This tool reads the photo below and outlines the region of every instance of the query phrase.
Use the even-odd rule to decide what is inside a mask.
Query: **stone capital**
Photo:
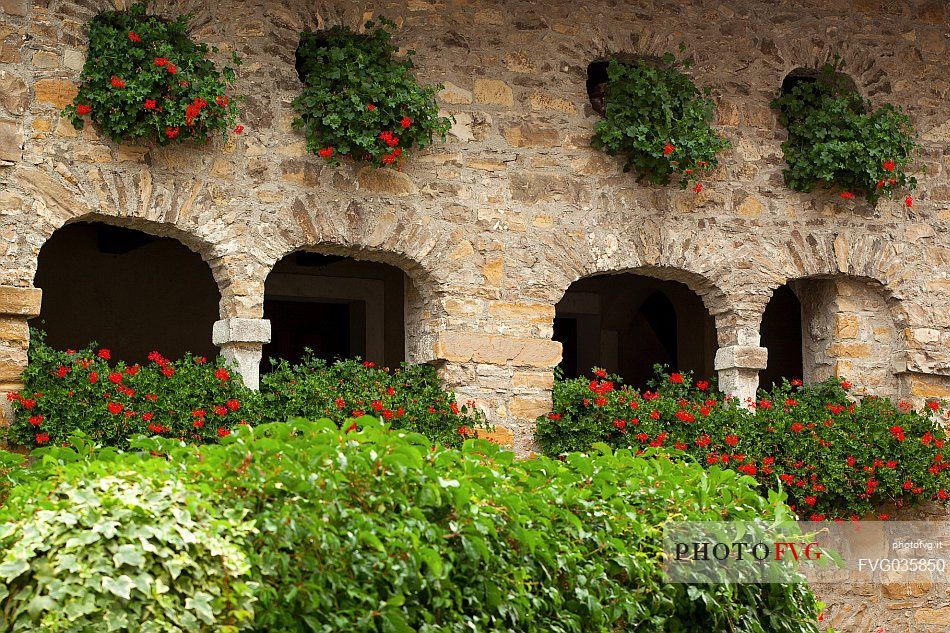
[[[0,290],[0,315],[18,316],[29,318],[39,316],[41,306],[42,290],[38,288],[9,286],[1,285]]]
[[[766,347],[734,345],[720,348],[716,352],[714,368],[718,371],[737,368],[758,371],[766,368],[768,355]]]
[[[237,343],[269,343],[271,339],[271,322],[266,319],[228,318],[214,322],[212,336],[213,344],[219,346]]]

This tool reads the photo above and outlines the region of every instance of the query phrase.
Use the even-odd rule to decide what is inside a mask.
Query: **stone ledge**
[[[217,321],[213,324],[212,339],[213,344],[218,346],[230,343],[268,343],[271,339],[271,322],[266,319],[230,318]]]
[[[761,370],[764,370],[767,365],[767,349],[763,347],[734,345],[720,348],[716,353],[714,366],[715,370],[723,370],[735,368]]]
[[[38,288],[7,286],[0,286],[0,315],[22,316],[28,318],[39,316],[41,306],[42,290]]]
[[[528,338],[497,335],[485,335],[473,333],[442,332],[435,344],[434,351],[437,358],[453,362],[469,362],[530,367],[553,368],[561,361],[561,344],[549,339]]]

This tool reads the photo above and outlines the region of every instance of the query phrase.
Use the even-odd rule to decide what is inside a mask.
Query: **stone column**
[[[759,382],[759,371],[766,368],[767,362],[767,349],[759,346],[743,345],[734,345],[719,348],[715,357],[715,368],[718,373],[719,387],[722,392],[736,396],[743,405],[754,401]]]
[[[42,291],[38,288],[26,287],[0,286],[0,425],[7,425],[12,419],[12,411],[6,397],[7,393],[22,389],[21,373],[26,368],[29,339],[28,319],[39,315],[40,311]]]
[[[259,369],[262,358],[262,346],[271,341],[271,322],[266,319],[234,318],[225,318],[214,323],[211,342],[221,348],[221,353],[237,370],[248,387],[255,390],[259,389]]]

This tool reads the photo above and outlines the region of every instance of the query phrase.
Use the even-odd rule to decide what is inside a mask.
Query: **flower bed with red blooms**
[[[485,421],[472,402],[459,407],[454,395],[442,388],[433,367],[426,365],[404,365],[401,369],[390,372],[370,362],[355,360],[338,361],[331,364],[311,357],[296,365],[283,361],[276,362],[270,372],[261,377],[259,419],[263,422],[286,421],[290,415],[311,419],[328,418],[340,424],[349,419],[369,415],[382,418],[394,428],[420,432],[433,441],[446,446],[458,447],[468,438],[475,436],[477,428],[486,428]]]
[[[237,99],[229,94],[235,79],[234,70],[228,66],[219,72],[208,56],[214,49],[204,44],[196,44],[187,36],[187,15],[172,21],[146,14],[145,5],[140,2],[123,11],[111,11],[100,13],[88,23],[89,46],[77,95],[65,111],[75,127],[81,130],[88,116],[113,141],[120,142],[147,139],[163,144],[190,139],[206,141],[215,133],[242,132],[243,126],[233,127],[238,114]],[[232,53],[232,61],[237,67],[242,62]]]
[[[229,434],[236,425],[248,423],[248,415],[253,413],[255,395],[219,361],[190,355],[173,362],[152,351],[146,364],[111,363],[110,350],[90,347],[80,350],[56,351],[44,344],[40,333],[33,331],[30,351],[30,363],[24,375],[25,389],[9,395],[16,417],[8,432],[8,442],[32,447],[63,442],[72,431],[80,430],[104,445],[124,447],[130,437],[137,434],[156,435],[201,443],[214,441]]]
[[[229,435],[237,425],[287,421],[294,417],[329,418],[339,423],[367,414],[387,420],[393,428],[418,431],[437,443],[457,447],[486,424],[473,405],[458,407],[454,395],[441,389],[435,370],[428,366],[406,366],[393,373],[356,359],[329,364],[314,359],[295,366],[283,361],[276,363],[273,371],[263,377],[261,392],[252,391],[219,359],[215,361],[190,355],[173,362],[153,351],[145,364],[112,363],[110,350],[91,346],[81,350],[57,351],[44,344],[42,332],[32,330],[28,369],[24,372],[25,389],[8,396],[16,416],[6,435],[10,443],[31,447],[62,443],[74,431],[81,431],[102,445],[126,447],[130,438],[139,434],[176,438],[195,443],[211,443]]]
[[[923,411],[915,411],[908,403],[868,397],[856,401],[849,396],[850,383],[834,380],[804,387],[800,381],[785,382],[770,392],[763,392],[750,410],[728,400],[706,381],[693,382],[689,373],[660,373],[649,389],[641,392],[622,385],[618,378],[597,370],[595,379],[557,380],[554,390],[554,412],[538,419],[536,438],[543,451],[549,455],[588,450],[596,442],[639,450],[654,446],[687,455],[701,464],[727,467],[752,477],[768,488],[785,490],[791,507],[807,520],[856,519],[874,513],[888,519],[883,509],[889,504],[904,506],[928,501],[947,502],[950,497],[950,448],[947,433],[936,418],[942,404],[932,400]]]
[[[435,134],[444,138],[451,124],[448,118],[440,116],[435,94],[442,86],[421,86],[412,75],[412,50],[399,60],[387,27],[394,28],[393,22],[380,17],[380,25],[367,21],[365,33],[355,33],[346,27],[336,26],[326,31],[302,33],[297,53],[298,71],[306,86],[292,104],[298,114],[293,126],[305,132],[308,150],[332,164],[337,164],[339,158],[348,157],[380,167],[399,167],[410,151],[430,145]]]

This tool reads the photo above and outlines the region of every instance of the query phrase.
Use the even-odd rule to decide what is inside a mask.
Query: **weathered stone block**
[[[438,94],[438,99],[444,103],[456,105],[467,104],[471,104],[473,100],[472,92],[464,89],[451,82],[443,82],[444,88]]]
[[[364,167],[357,173],[357,178],[360,188],[375,193],[383,193],[398,196],[407,196],[417,193],[417,188],[410,178],[405,174],[392,169]]]
[[[74,99],[78,91],[77,85],[69,81],[57,79],[43,79],[38,81],[34,85],[35,100],[39,103],[50,104],[54,106],[58,109],[62,109]]]
[[[521,371],[513,373],[512,384],[517,388],[523,388],[549,390],[553,388],[554,382],[554,374],[552,371],[536,372],[528,372]]]
[[[491,431],[484,429],[476,429],[476,437],[488,440],[494,443],[507,448],[513,447],[514,441],[514,435],[510,430],[502,426],[495,425]]]
[[[29,93],[28,88],[24,80],[19,76],[7,71],[0,71],[0,103],[10,114],[19,115],[25,113],[29,98]]]
[[[576,179],[560,175],[541,172],[516,171],[510,174],[510,187],[512,200],[519,202],[532,203],[548,201],[563,201],[576,204],[590,195],[590,188]]]
[[[443,332],[439,336],[434,349],[437,358],[455,362],[469,362],[549,368],[556,366],[561,360],[561,344],[548,339],[543,339],[455,332]]]
[[[551,110],[573,115],[577,113],[575,105],[570,101],[561,97],[558,97],[542,91],[535,91],[530,98],[531,107],[536,110]]]
[[[32,58],[33,67],[45,69],[60,67],[61,58],[58,54],[48,51],[36,51]]]
[[[28,11],[28,4],[27,0],[0,0],[0,11],[9,15],[16,16],[26,16]]]
[[[511,107],[513,104],[513,95],[511,87],[503,81],[497,80],[479,79],[475,81],[474,90],[474,98],[477,103],[496,105]]]
[[[0,120],[0,160],[16,162],[21,159],[22,153],[23,138],[18,125],[15,121],[8,121]]]
[[[721,370],[735,368],[760,370],[766,368],[768,355],[767,349],[763,347],[734,345],[721,348],[717,350],[715,358],[715,370]]]
[[[541,323],[548,324],[552,323],[555,315],[555,308],[553,304],[533,303],[491,302],[488,308],[489,315],[503,321]]]
[[[267,319],[227,318],[215,322],[212,331],[212,343],[219,346],[229,343],[268,343],[271,339],[271,322]]]
[[[40,315],[42,290],[37,288],[6,286],[0,286],[0,315],[15,315],[30,318]]]
[[[504,129],[502,133],[508,144],[514,147],[554,147],[559,145],[560,141],[558,131],[554,127],[534,122],[525,122],[518,125],[508,127]]]
[[[937,609],[925,608],[917,610],[914,617],[914,621],[919,624],[925,624],[946,626],[950,626],[950,607],[935,608]]]
[[[871,357],[872,351],[871,346],[866,343],[842,343],[831,344],[827,350],[828,355],[834,358],[840,357],[859,358],[867,358]]]
[[[534,420],[540,416],[544,415],[550,411],[552,407],[551,399],[546,397],[514,397],[510,399],[508,407],[510,416],[513,418],[523,420]]]
[[[858,337],[860,330],[860,321],[857,315],[842,313],[835,314],[835,333],[837,337],[845,339],[854,339]]]

